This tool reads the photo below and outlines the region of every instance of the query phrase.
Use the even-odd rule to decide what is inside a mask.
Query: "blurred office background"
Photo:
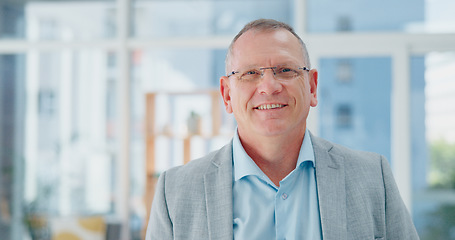
[[[360,1],[356,0],[117,0],[0,0],[0,239],[141,239],[146,224],[153,182],[161,171],[207,153],[227,143],[236,127],[232,116],[225,114],[218,98],[213,96],[218,87],[219,77],[224,75],[224,58],[228,44],[245,23],[258,18],[272,18],[286,22],[293,26],[307,44],[313,67],[319,70],[319,106],[311,111],[310,130],[317,135],[353,148],[381,153],[389,159],[403,198],[411,212],[421,239],[455,239],[455,14],[455,2],[451,0]]]

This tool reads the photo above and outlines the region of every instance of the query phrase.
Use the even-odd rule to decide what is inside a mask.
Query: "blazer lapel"
[[[346,239],[347,235],[346,216],[346,200],[345,177],[345,172],[343,160],[343,156],[331,152],[333,145],[326,141],[311,135],[315,155],[317,188],[322,229],[323,235],[323,239]]]
[[[207,216],[209,235],[209,239],[226,239],[233,240],[233,214],[232,191],[232,141],[231,143],[222,148],[219,152],[215,154],[212,160],[212,163],[204,177],[204,183],[206,200]]]

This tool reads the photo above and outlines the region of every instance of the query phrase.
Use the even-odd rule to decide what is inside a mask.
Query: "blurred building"
[[[319,90],[320,97],[319,110],[320,125],[319,130],[321,136],[356,149],[381,153],[391,161],[391,127],[392,59],[386,56],[373,56],[371,57],[360,57],[322,58],[319,64],[320,75]],[[310,33],[351,33],[383,31],[388,32],[408,32],[408,25],[424,22],[424,0],[419,1],[402,1],[398,3],[391,1],[361,4],[357,1],[309,1],[308,6],[309,19],[308,29]],[[413,119],[425,119],[424,98],[424,80],[423,75],[425,67],[423,57],[413,60],[411,70],[412,80],[411,84],[413,101],[411,100]],[[413,175],[425,176],[425,169],[427,159],[425,137],[425,126],[423,121],[417,122],[413,121],[412,133],[418,136],[419,141],[413,143],[416,149],[424,149],[412,159],[412,166],[422,166],[413,170]],[[425,182],[424,178],[413,178],[413,185],[419,185],[418,181]]]

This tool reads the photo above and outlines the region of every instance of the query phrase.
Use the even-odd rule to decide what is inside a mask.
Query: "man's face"
[[[250,82],[240,81],[237,74],[230,77],[223,76],[220,80],[220,87],[227,113],[233,113],[237,121],[239,133],[241,137],[262,135],[263,136],[289,135],[294,131],[305,131],[307,118],[310,106],[317,106],[317,71],[313,69],[309,72],[302,70],[300,76],[288,81],[282,81],[274,79],[273,70],[267,69],[260,80]],[[254,68],[271,67],[282,65],[305,67],[301,45],[296,37],[286,30],[281,30],[261,32],[250,30],[245,33],[236,41],[227,67],[229,71],[243,71]],[[267,105],[276,108],[268,109]]]

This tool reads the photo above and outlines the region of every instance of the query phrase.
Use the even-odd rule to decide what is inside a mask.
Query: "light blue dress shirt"
[[[234,179],[233,190],[233,221],[234,239],[258,239],[262,240],[271,239],[322,239],[322,233],[315,177],[315,159],[310,135],[308,130],[306,130],[295,169],[281,181],[279,188],[269,179],[247,154],[241,144],[237,131],[233,140],[233,175]]]

